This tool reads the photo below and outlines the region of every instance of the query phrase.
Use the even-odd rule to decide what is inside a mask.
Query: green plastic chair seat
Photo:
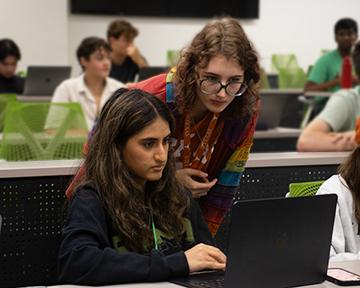
[[[289,186],[289,192],[288,197],[293,197],[314,196],[322,184],[323,184],[324,180],[319,180],[321,181],[304,182],[294,183],[290,183]]]
[[[16,94],[0,94],[0,131],[4,130],[3,129],[5,118],[6,111],[7,105],[11,102],[17,102],[17,99]]]
[[[82,158],[82,152],[83,146],[86,141],[88,131],[85,119],[79,103],[23,103],[15,102],[8,105],[5,119],[3,137],[0,152],[0,157],[8,161],[44,160],[57,159],[71,159]]]

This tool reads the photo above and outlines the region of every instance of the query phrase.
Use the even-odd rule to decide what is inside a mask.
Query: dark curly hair
[[[254,112],[255,104],[259,97],[259,91],[260,71],[257,53],[248,39],[243,29],[237,20],[229,17],[210,21],[194,38],[188,47],[184,48],[182,52],[177,66],[174,83],[177,95],[177,105],[179,112],[188,111],[193,105],[196,99],[196,95],[198,75],[198,70],[206,67],[211,59],[217,55],[222,55],[229,59],[233,59],[245,70],[245,81],[248,87],[247,91],[240,97],[235,98],[222,114],[224,116],[241,118]]]

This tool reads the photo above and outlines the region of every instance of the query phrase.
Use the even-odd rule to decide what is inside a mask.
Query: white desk
[[[329,97],[335,92],[319,91],[307,91],[302,94],[306,97],[318,97],[316,96],[325,97]]]
[[[254,139],[258,139],[275,138],[280,138],[295,137],[297,138],[300,134],[302,130],[297,128],[277,127],[276,128],[267,130],[259,130],[255,131],[254,135]]]
[[[295,96],[302,95],[304,92],[302,88],[285,88],[283,89],[264,89],[260,90],[260,94],[267,95],[282,95],[286,94],[287,95],[291,95]]]
[[[343,162],[350,152],[278,152],[276,153],[250,153],[249,158],[246,164],[246,168],[279,167],[305,166],[328,165],[338,165]],[[73,160],[55,160],[33,161],[4,162],[0,162],[0,178],[36,177],[43,176],[55,176],[74,175],[81,164],[83,160],[77,159]]]
[[[183,287],[178,285],[167,282],[159,282],[157,283],[144,283],[126,284],[120,285],[102,286],[108,288],[176,288]],[[330,263],[329,267],[341,267],[354,272],[360,274],[360,261],[345,261],[343,262]],[[324,288],[343,287],[334,284],[326,280],[324,283],[313,285],[299,286],[305,288]],[[89,286],[66,285],[60,285],[56,286],[49,286],[49,288],[66,288],[87,287],[91,287]],[[360,287],[359,285],[351,287]]]
[[[32,161],[5,162],[0,162],[0,178],[11,178],[30,177],[53,176],[70,176],[74,175],[79,167],[83,160],[77,159],[75,160],[54,160]]]
[[[305,166],[328,165],[337,165],[343,162],[350,152],[278,152],[276,153],[250,153],[249,158],[246,164],[246,168],[276,167]]]

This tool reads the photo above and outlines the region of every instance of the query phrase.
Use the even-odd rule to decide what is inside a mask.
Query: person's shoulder
[[[76,188],[73,195],[72,200],[79,199],[85,200],[88,199],[94,199],[99,200],[99,194],[96,188],[91,184],[84,184],[86,185],[82,185]]]
[[[83,76],[81,75],[76,77],[66,79],[61,82],[58,87],[61,88],[69,88],[78,87],[83,81]]]
[[[341,176],[338,174],[334,174],[336,175],[333,175],[322,183],[322,184],[319,188],[316,194],[318,195],[331,194],[338,194],[339,190],[339,186],[341,183]]]
[[[327,52],[319,57],[315,64],[315,65],[326,64],[330,62],[334,59],[339,57],[339,54],[337,50],[336,49]]]
[[[350,101],[355,102],[359,101],[360,93],[359,94],[360,88],[360,86],[355,87],[350,89],[341,89],[337,91],[332,95],[331,94],[330,100],[332,99],[341,98]]]

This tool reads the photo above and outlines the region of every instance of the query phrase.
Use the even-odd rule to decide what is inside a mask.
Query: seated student
[[[317,60],[311,70],[304,88],[305,91],[324,91],[335,92],[340,89],[340,76],[344,57],[350,56],[352,48],[354,47],[358,34],[358,29],[357,22],[350,18],[344,18],[337,21],[334,28],[335,40],[337,44],[337,48],[326,53]],[[317,110],[321,110],[327,102],[328,97],[316,97],[316,101],[318,102],[318,106]],[[356,85],[358,81],[356,76],[353,76],[353,84]]]
[[[83,74],[75,78],[63,81],[56,89],[51,102],[78,102],[81,104],[89,129],[91,129],[102,107],[113,93],[118,89],[125,86],[124,84],[108,77],[111,65],[109,56],[110,48],[104,39],[96,37],[88,37],[81,42],[77,50],[77,58],[83,70]]]
[[[0,93],[11,93],[22,94],[24,86],[24,78],[15,75],[16,70],[18,61],[21,59],[21,54],[19,49],[17,45],[13,40],[9,39],[1,39],[0,42]]]
[[[147,61],[134,44],[134,40],[138,34],[138,30],[134,27],[128,22],[124,20],[115,20],[109,24],[107,31],[107,36],[108,42],[111,48],[111,52],[110,56],[112,64],[110,73],[110,77],[114,78],[124,83],[134,82],[136,74],[138,74],[140,68],[147,67],[148,65]]]
[[[321,113],[314,119],[310,123],[302,132],[298,140],[297,147],[298,151],[342,151],[351,150],[356,147],[354,127],[355,128],[356,117],[360,115],[360,86],[356,86],[355,88],[341,90],[332,95]],[[360,76],[360,41],[355,46],[352,56],[354,68],[357,75]]]
[[[332,261],[343,260],[353,260],[360,259],[360,176],[360,144],[339,168],[339,174],[333,176],[324,182],[316,194],[326,194],[335,193],[338,197],[338,202],[336,211],[330,256]],[[357,130],[359,145],[360,143],[360,124]]]
[[[184,276],[192,272],[207,269],[225,269],[226,257],[219,249],[213,246],[213,240],[199,209],[193,201],[189,207],[190,192],[186,193],[175,177],[175,163],[169,148],[170,137],[174,130],[174,120],[170,111],[162,101],[143,91],[119,89],[109,100],[102,110],[85,162],[87,170],[70,201],[67,221],[63,229],[59,255],[59,280],[62,282],[85,285],[105,285],[130,282],[161,281],[176,276]]]

